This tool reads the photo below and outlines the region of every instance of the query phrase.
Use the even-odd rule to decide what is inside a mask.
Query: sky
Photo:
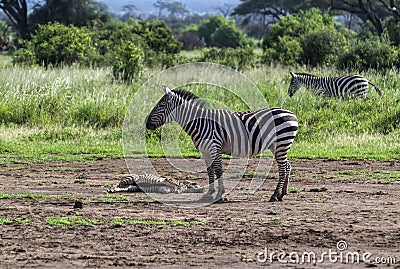
[[[179,1],[186,5],[186,8],[193,12],[200,13],[213,12],[217,11],[212,7],[224,6],[225,3],[235,7],[239,4],[240,0],[171,0],[174,1]],[[121,12],[124,5],[134,4],[138,8],[140,13],[151,13],[156,14],[156,9],[153,5],[157,0],[121,0],[117,1],[113,0],[99,0],[97,1],[102,2],[109,6],[109,11],[117,14]]]

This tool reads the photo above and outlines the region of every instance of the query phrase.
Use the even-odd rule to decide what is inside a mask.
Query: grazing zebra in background
[[[350,75],[338,77],[318,77],[310,74],[304,73],[297,73],[289,72],[292,76],[291,82],[288,91],[289,96],[292,97],[298,89],[302,86],[304,86],[312,91],[317,95],[320,95],[330,97],[349,97],[351,96],[365,98],[367,94],[368,90],[368,84],[372,85],[380,96],[383,96],[383,92],[379,88],[363,77],[358,75]]]
[[[256,155],[268,148],[274,155],[279,167],[279,181],[270,201],[281,201],[287,190],[291,168],[287,158],[287,153],[291,146],[297,132],[298,126],[297,118],[292,112],[278,108],[263,108],[247,112],[232,112],[227,110],[211,109],[205,108],[205,101],[190,92],[183,90],[171,90],[163,85],[165,94],[146,118],[146,129],[153,130],[169,122],[176,121],[192,139],[196,147],[201,153],[206,162],[209,184],[208,195],[215,193],[214,182],[216,176],[218,183],[218,190],[216,201],[220,200],[225,192],[222,177],[222,159],[221,154],[225,154],[238,157],[248,157]]]

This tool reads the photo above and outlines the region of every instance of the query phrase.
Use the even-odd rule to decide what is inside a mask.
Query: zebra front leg
[[[286,175],[287,173],[287,159],[284,160],[282,160],[278,161],[279,173],[279,180],[276,188],[274,193],[271,197],[269,201],[271,202],[282,201],[283,196],[288,192],[283,190],[285,183],[288,179]]]
[[[216,197],[216,201],[218,201],[222,200],[222,196],[225,192],[222,175],[223,174],[222,167],[222,159],[221,154],[217,154],[213,162],[213,169],[216,175],[216,177],[218,181],[218,191]]]
[[[209,179],[209,186],[208,190],[207,195],[211,195],[215,192],[214,181],[215,180],[214,171],[211,163],[208,167],[207,165],[207,171]]]
[[[209,196],[212,195],[215,191],[214,183],[215,177],[213,166],[212,164],[213,162],[209,154],[203,153],[202,155],[205,161],[207,167],[207,171],[209,183],[209,186],[207,194],[205,194]]]

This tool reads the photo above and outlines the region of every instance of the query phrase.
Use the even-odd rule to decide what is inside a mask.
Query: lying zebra
[[[115,188],[113,187],[106,190],[110,193],[119,192],[135,192],[158,193],[164,194],[173,193],[177,194],[182,193],[202,193],[203,189],[200,185],[194,182],[187,180],[179,181],[172,178],[155,176],[155,175],[146,174],[144,175],[132,175],[124,177]]]

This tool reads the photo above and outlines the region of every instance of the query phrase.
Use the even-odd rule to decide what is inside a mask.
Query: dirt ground
[[[291,162],[293,169],[290,191],[282,202],[269,203],[268,198],[274,191],[277,181],[277,168],[276,163],[262,186],[253,194],[248,192],[251,173],[257,161],[252,160],[244,177],[231,192],[226,195],[227,202],[188,208],[168,205],[155,201],[143,193],[128,193],[108,195],[105,191],[108,184],[116,184],[120,178],[128,173],[124,159],[107,159],[89,163],[68,163],[14,164],[0,166],[0,222],[10,221],[0,225],[0,268],[82,268],[132,267],[175,268],[197,267],[208,268],[234,268],[255,267],[278,268],[284,267],[301,268],[320,266],[331,268],[360,268],[371,267],[400,268],[400,162],[304,160],[295,160]],[[166,159],[151,159],[152,163],[164,174],[179,178],[189,177],[187,173],[174,169]],[[50,217],[65,217],[87,220],[86,224],[55,226],[46,221]],[[206,186],[206,172],[199,172],[189,178]],[[83,201],[83,208],[73,208],[76,200]],[[42,196],[23,195],[22,194],[42,194]],[[130,162],[141,164],[139,159]]]

